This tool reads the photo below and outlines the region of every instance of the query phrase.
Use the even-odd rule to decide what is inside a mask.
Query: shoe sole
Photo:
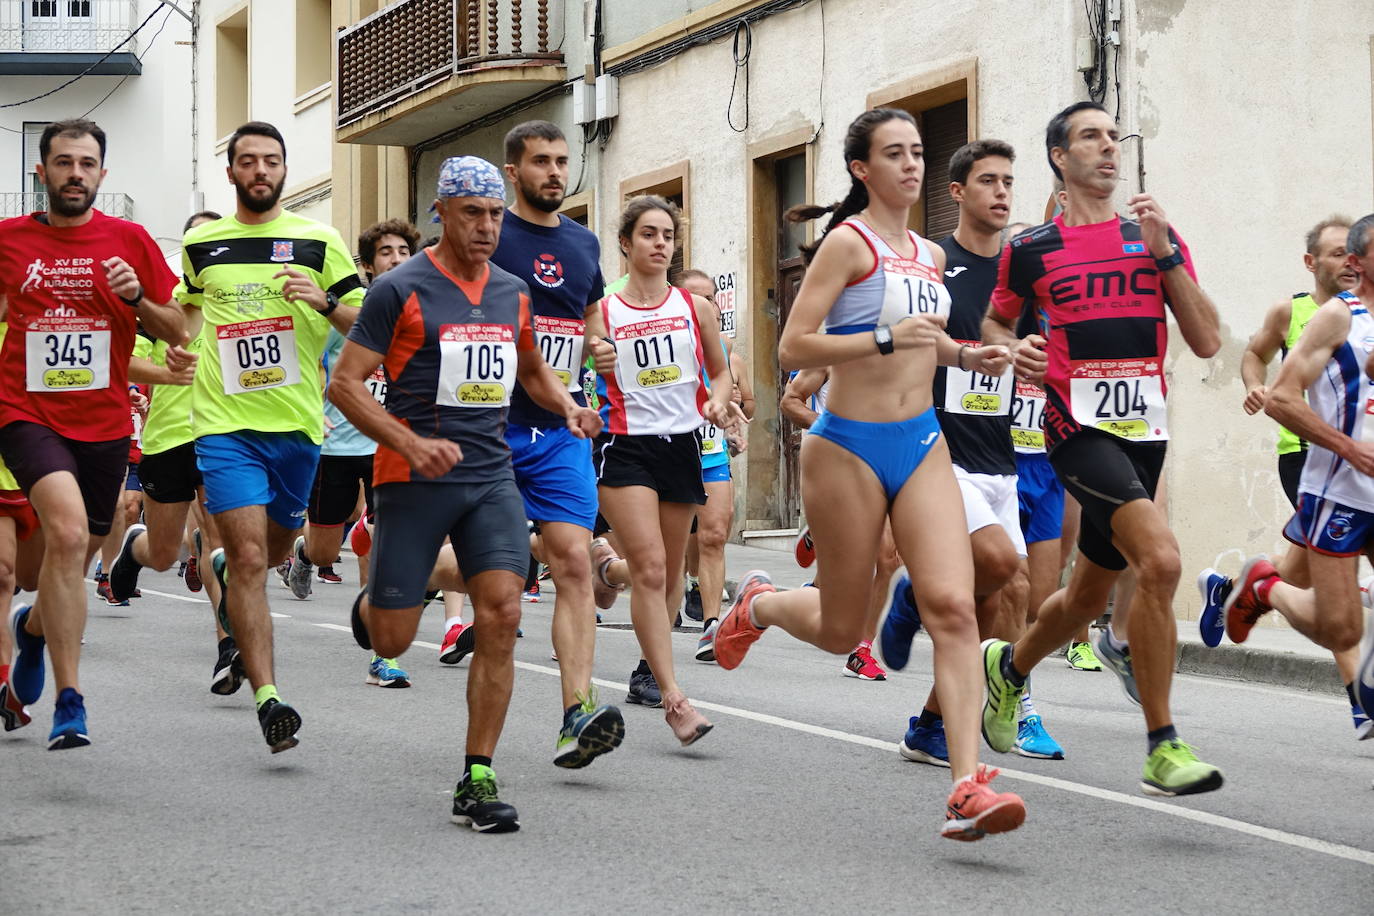
[[[635,705],[640,705],[649,708],[662,708],[663,705],[661,697],[655,701],[651,702],[639,695],[632,693],[628,693],[625,702]]]
[[[449,665],[457,665],[475,649],[475,635],[470,625],[462,631],[453,645],[445,652],[441,652],[439,659],[442,664]]]
[[[908,747],[903,739],[898,745],[899,754],[908,761],[932,765],[948,769],[951,765],[948,761],[927,753],[917,748]]]
[[[518,819],[510,822],[493,822],[486,824],[480,824],[468,815],[451,815],[451,821],[456,824],[469,827],[476,832],[494,834],[516,832],[520,830],[520,823]]]
[[[863,681],[879,682],[885,680],[885,675],[873,676],[855,672],[848,668],[843,669],[843,676],[850,678],[854,678]]]
[[[381,679],[374,675],[369,674],[365,679],[365,684],[389,689],[407,688],[411,687],[411,682],[406,678]]]
[[[598,757],[614,750],[623,742],[625,727],[623,717],[615,707],[606,707],[597,711],[584,726],[570,750],[555,757],[554,764],[560,768],[579,769],[588,765]]]
[[[700,662],[715,663],[715,656],[714,645],[697,649],[694,655],[695,660]]]
[[[225,696],[234,694],[242,685],[243,677],[241,656],[236,651],[229,665],[224,668],[215,670],[212,679],[211,692],[216,695]]]
[[[50,751],[79,748],[88,746],[92,743],[88,735],[76,730],[70,730],[49,739],[48,750]]]
[[[1007,832],[1019,828],[1024,822],[1026,814],[1024,803],[1008,800],[997,804],[969,819],[959,819],[947,821],[941,833],[942,837],[965,842],[977,841],[988,835]]]
[[[1034,751],[1018,746],[1014,746],[1015,753],[1021,756],[1033,759],[1058,760],[1064,759],[1064,754],[1062,750],[1057,752],[1048,754]]]
[[[691,736],[686,739],[679,737],[680,744],[684,747],[691,746],[711,731],[713,730],[713,724],[707,723],[699,725]]]
[[[11,692],[8,683],[0,683],[0,718],[4,724],[4,731],[9,732],[30,724],[31,720],[23,704],[20,704]]]
[[[263,730],[264,737],[268,744],[272,753],[276,754],[295,747],[300,743],[295,734],[303,724],[300,716],[294,709],[290,709],[274,721],[268,723]]]
[[[1213,771],[1210,775],[1201,780],[1183,787],[1171,788],[1166,787],[1142,780],[1140,786],[1143,793],[1150,796],[1161,797],[1175,797],[1203,793],[1218,790],[1223,786],[1224,782],[1223,774],[1219,771]]]

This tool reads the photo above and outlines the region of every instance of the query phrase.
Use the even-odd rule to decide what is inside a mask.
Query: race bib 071
[[[580,370],[582,365],[585,328],[585,322],[581,320],[535,315],[533,319],[534,338],[541,354],[570,393],[581,392]]]

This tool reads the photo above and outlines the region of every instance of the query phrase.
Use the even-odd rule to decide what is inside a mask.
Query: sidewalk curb
[[[1333,658],[1308,657],[1289,652],[1255,649],[1232,645],[1209,648],[1200,643],[1179,642],[1175,670],[1179,673],[1267,684],[1341,697],[1346,696]]]

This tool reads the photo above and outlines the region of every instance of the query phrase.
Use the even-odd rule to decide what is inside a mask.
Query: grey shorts
[[[445,537],[449,537],[465,580],[490,570],[506,570],[524,578],[529,564],[529,539],[522,497],[513,479],[482,483],[426,482],[400,482],[375,487],[376,519],[369,573],[369,601],[374,608],[399,609],[421,605],[428,580]]]

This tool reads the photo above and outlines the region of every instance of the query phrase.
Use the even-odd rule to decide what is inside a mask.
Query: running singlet
[[[303,301],[287,302],[281,294],[286,277],[274,277],[288,264],[347,305],[359,305],[364,289],[351,257],[335,229],[286,210],[271,222],[255,225],[242,224],[233,215],[192,228],[182,242],[187,303],[203,310],[205,340],[192,386],[196,437],[247,430],[258,432],[302,432],[318,445],[323,439],[323,392],[316,369],[331,323]]]
[[[1014,322],[1028,304],[1042,314],[1048,337],[1043,429],[1049,449],[1085,428],[1097,429],[1130,441],[1168,440],[1164,362],[1167,340],[1167,299],[1159,272],[1136,222],[1117,216],[1106,222],[1074,227],[1065,226],[1062,216],[1016,237],[1003,252],[991,305],[1003,318]],[[1182,268],[1195,277],[1188,248],[1170,229],[1169,236],[1185,258]]]
[[[936,366],[933,387],[933,397],[941,429],[949,445],[952,461],[969,473],[996,475],[1015,475],[1016,467],[1011,441],[1014,375],[1010,367],[999,378],[956,367]],[[945,283],[953,300],[945,332],[957,343],[980,346],[982,323],[987,312],[987,304],[997,281],[998,257],[982,257],[968,251],[951,236],[938,243],[946,253]]]
[[[616,293],[600,302],[607,332],[616,349],[616,365],[613,376],[607,376],[607,398],[610,408],[606,431],[621,435],[671,435],[697,431],[702,422],[701,409],[708,395],[699,375],[704,365],[700,332],[689,292],[671,286],[661,303],[653,306],[633,306]]]
[[[74,441],[104,442],[130,435],[132,429],[128,393],[128,364],[137,325],[136,312],[109,289],[102,261],[119,256],[135,271],[149,301],[168,303],[176,281],[158,248],[142,226],[92,210],[89,221],[78,227],[53,228],[33,214],[0,221],[0,292],[7,296],[9,329],[0,356],[0,427],[19,420],[40,424]]]
[[[478,282],[462,281],[444,271],[427,249],[377,278],[367,293],[364,306],[347,339],[383,356],[388,383],[384,408],[422,438],[445,438],[460,445],[464,458],[440,478],[429,478],[414,472],[400,454],[379,443],[374,460],[374,486],[401,481],[478,483],[515,478],[504,433],[519,351],[536,350],[529,315],[529,299],[524,282],[492,264]]]
[[[321,456],[366,456],[375,454],[376,444],[355,427],[332,402],[326,399],[324,405],[324,416],[326,420],[326,433],[321,449]],[[346,340],[332,325],[329,330],[321,363],[325,373],[325,382],[327,386]],[[380,366],[364,381],[367,389],[378,402],[385,405],[388,382],[384,368]]]
[[[1354,439],[1374,443],[1374,382],[1363,373],[1366,361],[1374,348],[1374,320],[1356,295],[1343,291],[1337,295],[1350,308],[1351,322],[1346,341],[1337,348],[1322,372],[1306,391],[1308,403],[1321,420]],[[1299,492],[1368,512],[1374,512],[1374,479],[1362,473],[1327,448],[1311,443],[1299,485]]]
[[[728,442],[726,432],[707,420],[700,426],[700,451],[703,468],[717,467],[729,463]],[[700,371],[700,376],[708,393],[710,389],[710,382],[703,365]],[[722,353],[728,364],[730,356],[723,337],[721,343]]]
[[[875,256],[875,265],[866,276],[848,284],[832,306],[825,320],[826,332],[833,334],[869,333],[878,325],[894,325],[903,319],[917,315],[949,315],[951,298],[942,281],[929,245],[912,232],[907,232],[916,250],[915,259],[900,255],[873,230],[856,217],[841,223],[857,231]]]
[[[1304,329],[1320,306],[1309,292],[1292,296],[1289,328],[1281,349],[1283,357],[1295,346]],[[1281,425],[1276,449],[1279,455],[1297,452],[1307,448],[1307,443]]]
[[[490,261],[525,282],[529,287],[534,337],[543,356],[579,405],[587,404],[583,387],[585,312],[604,295],[599,243],[594,234],[563,215],[557,228],[534,225],[508,210],[503,219],[499,243]],[[510,407],[510,421],[516,425],[544,428],[564,428],[566,419],[535,404],[528,394],[517,384]]]

